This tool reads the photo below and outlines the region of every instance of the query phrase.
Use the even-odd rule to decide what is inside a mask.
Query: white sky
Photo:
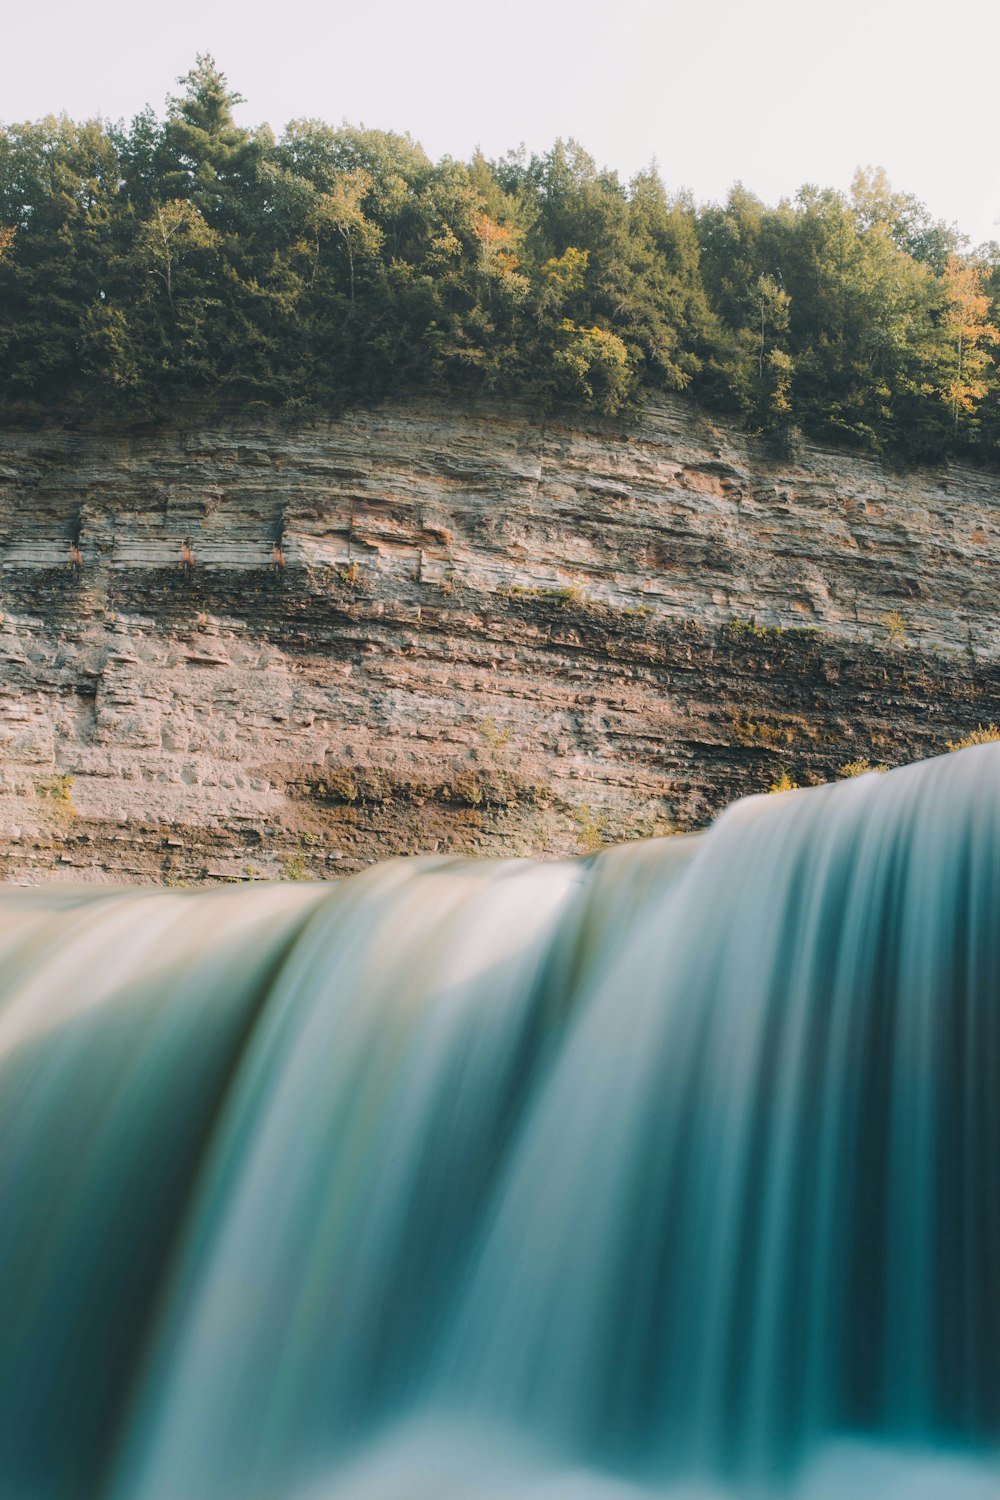
[[[12,122],[64,110],[74,118],[131,116],[149,102],[159,111],[198,51],[210,52],[248,102],[237,112],[245,124],[269,121],[276,129],[302,115],[410,132],[432,155],[467,156],[478,143],[490,157],[523,143],[542,151],[559,135],[576,137],[598,160],[628,176],[655,156],[669,188],[688,187],[698,200],[721,199],[736,179],[771,203],[808,181],[846,189],[857,164],[883,164],[895,186],[920,196],[935,215],[956,223],[975,243],[1000,236],[1000,97],[990,71],[1000,43],[1000,0],[966,0],[946,6],[920,0],[508,0],[269,0],[0,0],[0,120]]]

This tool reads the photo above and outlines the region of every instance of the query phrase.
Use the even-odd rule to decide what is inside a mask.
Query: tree
[[[943,271],[949,254],[955,254],[962,242],[957,230],[941,221],[933,220],[925,206],[913,195],[900,193],[893,189],[884,167],[857,168],[852,182],[851,202],[859,231],[864,233],[877,228],[884,229],[897,247],[919,262],[929,265],[939,274]]]
[[[495,284],[514,296],[523,296],[528,284],[524,277],[518,274],[519,261],[517,253],[524,235],[514,226],[496,221],[484,212],[474,221],[473,232],[479,246],[479,269],[490,290]]]
[[[974,413],[976,404],[987,394],[986,373],[990,363],[987,345],[1000,342],[1000,331],[989,321],[990,299],[983,289],[983,268],[973,258],[950,255],[943,276],[944,306],[941,326],[947,343],[948,355],[941,392],[951,412],[954,432],[958,434],[960,417]]]
[[[236,124],[231,111],[244,97],[228,88],[228,81],[209,54],[198,55],[194,69],[177,80],[187,88],[183,96],[169,100],[168,118],[163,135],[163,196],[184,198],[193,203],[211,226],[222,231],[241,231],[255,202],[254,187],[262,151],[262,140]]]
[[[0,386],[13,400],[33,400],[42,395],[72,400],[79,386],[81,344],[90,309],[106,290],[108,265],[112,253],[118,172],[115,151],[99,121],[75,124],[64,117],[50,117],[34,123],[0,128],[0,216],[6,253],[0,255]]]
[[[195,206],[183,199],[170,199],[166,203],[157,204],[150,218],[141,226],[135,246],[139,257],[165,288],[170,309],[174,313],[174,283],[176,266],[181,259],[195,251],[213,250],[218,247],[220,237],[208,224]]]
[[[766,335],[769,328],[774,332],[786,331],[789,321],[789,296],[772,276],[762,273],[757,280],[754,296],[754,301],[759,324],[760,339],[758,359],[758,376],[762,380],[764,374]]]
[[[382,232],[365,214],[363,202],[372,185],[370,175],[361,169],[356,169],[337,178],[331,188],[318,197],[310,221],[315,236],[316,256],[313,271],[314,281],[323,237],[337,235],[346,251],[349,268],[349,293],[351,304],[355,302],[355,256],[360,253],[376,255],[382,243]]]
[[[634,383],[634,378],[625,344],[616,334],[597,327],[580,327],[566,319],[561,326],[562,342],[552,355],[555,390],[562,398],[579,401],[606,414],[615,414],[626,404]]]

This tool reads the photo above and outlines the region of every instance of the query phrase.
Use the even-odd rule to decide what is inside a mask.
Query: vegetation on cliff
[[[966,251],[961,237],[875,171],[858,172],[850,196],[809,186],[772,209],[738,185],[724,204],[699,207],[686,195],[670,195],[652,167],[624,184],[570,141],[543,155],[434,162],[408,137],[305,120],[293,121],[281,134],[237,126],[231,110],[239,100],[210,57],[200,57],[162,120],[148,110],[127,126],[56,118],[0,128],[0,402],[6,419],[58,412],[166,417],[194,403],[273,406],[304,415],[419,387],[528,396],[542,404],[614,413],[634,409],[651,390],[683,390],[782,443],[796,431],[920,461],[960,453],[994,459],[1000,444],[1000,246]]]

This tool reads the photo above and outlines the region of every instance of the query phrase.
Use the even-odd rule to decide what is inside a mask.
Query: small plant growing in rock
[[[312,785],[311,793],[316,799],[341,804],[350,804],[359,801],[360,790],[357,782],[350,772],[334,770]]]
[[[578,830],[577,841],[580,852],[586,854],[597,853],[606,843],[606,815],[596,812],[586,804],[581,804],[576,810],[574,815]]]
[[[782,769],[779,776],[772,782],[769,788],[769,792],[773,794],[785,792],[792,790],[798,789],[798,783],[792,779],[787,770]]]
[[[947,751],[956,751],[978,745],[1000,741],[1000,730],[995,723],[991,722],[987,727],[980,725],[973,731],[956,741],[947,741]]]
[[[887,640],[891,645],[904,644],[906,640],[906,623],[901,613],[897,610],[892,610],[882,617],[880,622],[885,630]]]
[[[880,774],[887,772],[890,767],[883,763],[873,765],[869,758],[863,757],[846,763],[839,768],[838,779],[851,779],[874,771]]]
[[[745,641],[753,639],[765,639],[771,637],[776,638],[781,636],[783,629],[779,626],[760,626],[753,620],[732,619],[723,626],[724,632],[735,641]]]
[[[478,722],[478,729],[484,741],[490,748],[495,750],[504,747],[510,742],[513,732],[510,726],[499,728],[492,717],[488,716]]]
[[[481,806],[484,800],[483,786],[477,774],[473,771],[459,772],[450,778],[449,782],[442,786],[441,793],[442,800],[474,808]]]
[[[358,586],[360,579],[360,570],[357,562],[352,562],[339,571],[338,577],[341,584],[346,587],[350,588],[354,588]]]
[[[293,853],[279,855],[279,862],[282,872],[282,877],[286,880],[296,882],[304,881],[310,877],[306,861],[301,854]]]
[[[735,714],[732,718],[734,734],[737,743],[749,745],[766,745],[774,747],[791,745],[796,738],[799,731],[799,726],[789,723],[774,724],[750,719],[740,714]]]
[[[73,777],[67,774],[61,773],[52,776],[38,783],[37,790],[39,795],[56,803],[59,811],[64,815],[70,817],[74,816],[76,811],[72,802]]]

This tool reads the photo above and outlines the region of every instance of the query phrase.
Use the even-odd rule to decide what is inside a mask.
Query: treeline
[[[809,187],[772,209],[738,186],[723,206],[699,207],[686,195],[670,195],[652,168],[625,184],[569,142],[543,155],[433,162],[408,137],[300,120],[281,134],[237,126],[231,108],[240,101],[210,57],[201,57],[162,120],[148,110],[127,126],[56,118],[0,128],[0,417],[113,413],[157,420],[194,407],[263,404],[306,415],[417,388],[522,395],[544,405],[627,413],[657,390],[684,391],[783,445],[797,432],[921,461],[959,452],[993,458],[1000,447],[1000,252],[994,244],[970,255],[958,235],[876,172],[858,172],[851,195]]]

